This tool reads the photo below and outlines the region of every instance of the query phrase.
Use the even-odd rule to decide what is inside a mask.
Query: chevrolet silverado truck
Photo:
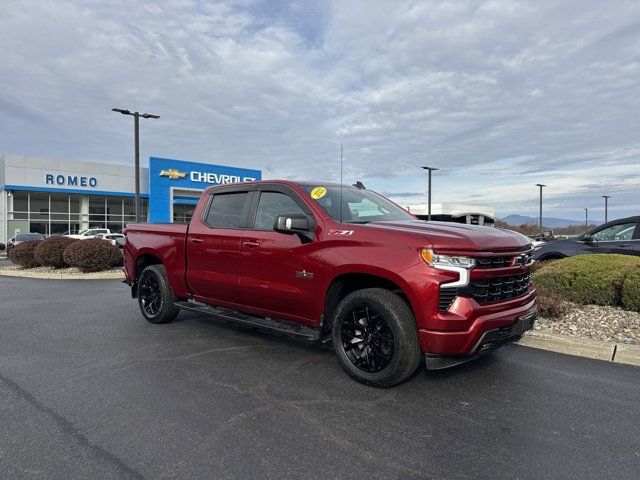
[[[358,182],[357,186],[285,181],[262,181],[210,187],[202,194],[189,225],[167,224],[130,224],[125,231],[125,275],[145,319],[156,325],[172,321],[182,308],[210,314],[227,321],[289,335],[310,341],[331,344],[342,368],[356,380],[372,386],[389,387],[409,378],[423,361],[428,369],[441,369],[471,360],[519,338],[532,327],[536,313],[534,287],[531,281],[532,247],[529,239],[517,233],[494,228],[450,223],[420,221],[397,205]]]

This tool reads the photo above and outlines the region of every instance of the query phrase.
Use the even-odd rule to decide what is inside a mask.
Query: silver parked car
[[[18,233],[14,238],[10,238],[7,243],[7,255],[11,249],[21,243],[28,241],[44,241],[44,236],[39,233]]]

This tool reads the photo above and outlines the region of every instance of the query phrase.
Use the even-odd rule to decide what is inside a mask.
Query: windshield
[[[82,230],[77,233],[77,235],[83,235],[90,230],[84,229],[86,230]]]
[[[23,234],[18,234],[16,237],[16,241],[24,241],[37,240],[42,238],[42,235],[37,233],[25,233]]]
[[[406,211],[375,192],[353,187],[343,187],[341,192],[340,186],[329,186],[301,185],[311,198],[315,202],[329,215],[336,220],[341,220],[346,223],[366,223],[376,221],[393,221],[414,220],[413,216]],[[342,197],[342,212],[340,212],[340,201]]]

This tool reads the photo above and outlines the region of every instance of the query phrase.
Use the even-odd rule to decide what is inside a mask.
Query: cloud
[[[510,213],[536,214],[538,182],[550,184],[545,195],[549,215],[581,217],[584,208],[601,208],[601,194],[612,194],[610,209],[620,215],[639,211],[640,77],[640,4],[634,1],[606,5],[596,0],[565,2],[539,1],[313,1],[309,2],[242,0],[214,2],[179,0],[132,2],[121,0],[43,2],[30,0],[5,2],[0,20],[0,57],[6,74],[0,77],[0,140],[3,151],[127,163],[131,157],[131,124],[108,110],[115,106],[161,114],[162,119],[142,123],[143,154],[261,168],[268,178],[338,180],[339,143],[345,144],[345,182],[360,181],[401,201],[423,201],[426,179],[419,167],[426,163],[441,167],[434,177],[434,201],[478,203],[496,207],[498,216]]]

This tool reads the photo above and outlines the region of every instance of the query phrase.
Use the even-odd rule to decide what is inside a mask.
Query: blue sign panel
[[[248,181],[261,180],[261,171],[225,166],[207,164],[155,157],[150,157],[149,166],[149,221],[154,222],[171,222],[172,204],[191,204],[197,201],[186,197],[190,192],[196,193],[210,186]]]

